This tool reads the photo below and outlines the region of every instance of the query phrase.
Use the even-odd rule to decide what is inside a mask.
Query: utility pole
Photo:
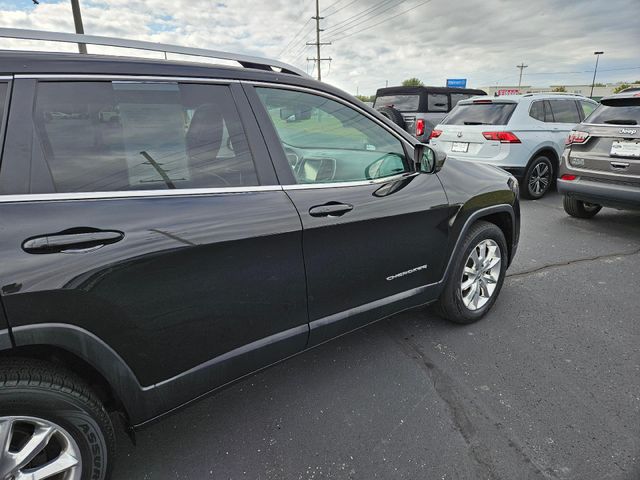
[[[528,66],[529,65],[524,65],[524,63],[523,63],[520,65],[515,66],[520,69],[520,73],[519,78],[518,88],[520,88],[522,79],[523,72],[524,68],[527,68]]]
[[[602,51],[597,51],[593,54],[596,55],[596,61],[593,78],[591,88],[590,98],[594,97],[593,96],[593,92],[595,84],[596,75],[597,71],[599,56],[605,53]]]
[[[82,20],[79,3],[79,0],[71,0],[71,2],[76,34],[84,34],[84,32]],[[82,43],[78,43],[79,53],[83,54],[87,54],[86,44]]]
[[[320,27],[320,20],[325,18],[320,16],[319,0],[316,0],[316,15],[314,17],[310,17],[316,21],[316,42],[307,42],[306,45],[316,46],[316,58],[307,58],[308,61],[312,60],[317,63],[317,77],[320,82],[322,80],[321,73],[321,61],[331,61],[333,58],[321,58],[321,45],[331,45],[331,42],[327,42],[323,43],[320,40],[320,32],[324,31]]]

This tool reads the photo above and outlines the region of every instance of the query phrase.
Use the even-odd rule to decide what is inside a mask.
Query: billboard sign
[[[448,88],[466,88],[467,79],[447,79],[446,84]]]

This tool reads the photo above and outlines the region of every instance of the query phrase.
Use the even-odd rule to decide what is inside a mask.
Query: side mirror
[[[414,160],[416,171],[424,173],[438,173],[442,168],[446,159],[446,154],[425,144],[420,143],[414,146]]]

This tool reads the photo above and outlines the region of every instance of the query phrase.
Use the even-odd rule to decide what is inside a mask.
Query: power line
[[[326,17],[328,17],[333,15],[344,9],[357,2],[359,0],[353,0],[346,5],[345,5],[339,8],[333,12],[329,14],[326,15]],[[334,6],[335,4],[335,3],[333,4]],[[339,2],[335,2],[337,3]]]
[[[311,21],[313,19],[309,18],[307,21],[294,36],[281,52],[279,53],[279,57],[283,55],[286,51],[290,49],[290,46],[292,46],[294,42],[306,27]]]
[[[330,32],[334,35],[338,36],[354,28],[364,24],[382,15],[386,12],[397,7],[407,0],[402,0],[396,4],[392,4],[386,8],[367,18],[361,19],[351,25],[345,25],[336,31]]]
[[[376,16],[393,7],[394,5],[382,11],[377,13],[372,17],[366,18],[367,17],[376,10],[380,9],[387,4],[395,2],[397,0],[382,0],[376,4],[338,23],[326,29],[328,32],[332,31],[332,34],[340,33],[334,30],[341,30],[350,28],[352,27],[347,27],[355,22],[359,23],[367,21]],[[402,3],[407,0],[401,0],[396,6]]]
[[[345,0],[338,0],[332,3],[332,4],[325,8],[325,12],[335,7],[335,6]]]
[[[321,46],[326,45],[331,45],[331,42],[321,42],[320,36],[320,32],[323,31],[320,27],[320,20],[325,18],[320,16],[320,11],[319,0],[315,0],[316,6],[316,14],[313,18],[316,22],[316,41],[312,43],[306,41],[306,45],[312,46],[316,47],[316,58],[307,58],[307,61],[314,60],[317,66],[317,77],[318,81],[322,81],[321,68],[321,64],[323,61],[327,61],[331,62],[332,58],[322,58],[321,53]]]
[[[331,38],[332,41],[339,41],[348,37],[359,34],[365,31],[375,27],[383,23],[387,22],[418,8],[426,4],[431,2],[433,0],[426,0],[410,8],[390,17],[381,21],[351,33],[349,33],[340,37],[335,38]]]

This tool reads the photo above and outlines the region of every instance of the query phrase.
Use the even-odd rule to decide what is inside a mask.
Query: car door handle
[[[309,214],[314,217],[341,216],[350,211],[354,209],[353,205],[335,202],[330,202],[323,205],[314,206],[309,209]]]
[[[57,233],[42,235],[29,238],[23,242],[22,247],[25,252],[34,254],[57,253],[81,253],[96,250],[106,245],[121,241],[124,237],[124,233],[119,231],[111,230],[101,230],[89,228],[73,228]]]

